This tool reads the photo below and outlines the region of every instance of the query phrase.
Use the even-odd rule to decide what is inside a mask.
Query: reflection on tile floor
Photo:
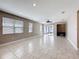
[[[4,47],[0,47],[0,59],[79,59],[79,55],[78,51],[75,50],[72,46],[65,38],[61,37],[60,37],[54,39],[53,35],[45,35],[42,37],[40,37],[28,40],[20,42],[19,42],[12,44],[9,45]]]

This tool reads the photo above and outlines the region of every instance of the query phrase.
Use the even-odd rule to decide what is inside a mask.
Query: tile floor
[[[24,40],[26,41],[19,42],[5,46],[4,47],[0,47],[0,59],[79,59],[79,52],[75,50],[71,44],[64,38],[63,37],[59,37],[54,39],[53,35],[45,35],[42,37],[35,38],[28,40]]]

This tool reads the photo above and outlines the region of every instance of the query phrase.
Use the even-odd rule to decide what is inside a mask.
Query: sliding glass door
[[[44,25],[44,29],[42,30],[44,30],[44,34],[52,34],[53,32],[53,25]]]

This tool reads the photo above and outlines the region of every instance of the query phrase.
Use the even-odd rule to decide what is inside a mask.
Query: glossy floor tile
[[[32,39],[26,40],[21,42],[17,42],[13,44],[8,45],[3,47],[0,47],[0,59],[79,59],[79,52],[75,50],[71,44],[67,41],[68,40],[63,37],[59,37],[55,38],[54,37],[53,35],[45,35],[41,37],[36,37]]]

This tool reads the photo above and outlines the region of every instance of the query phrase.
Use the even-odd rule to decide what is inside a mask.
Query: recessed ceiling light
[[[34,8],[36,5],[36,3],[33,3]]]
[[[62,11],[62,14],[66,13],[64,12],[66,11]]]

